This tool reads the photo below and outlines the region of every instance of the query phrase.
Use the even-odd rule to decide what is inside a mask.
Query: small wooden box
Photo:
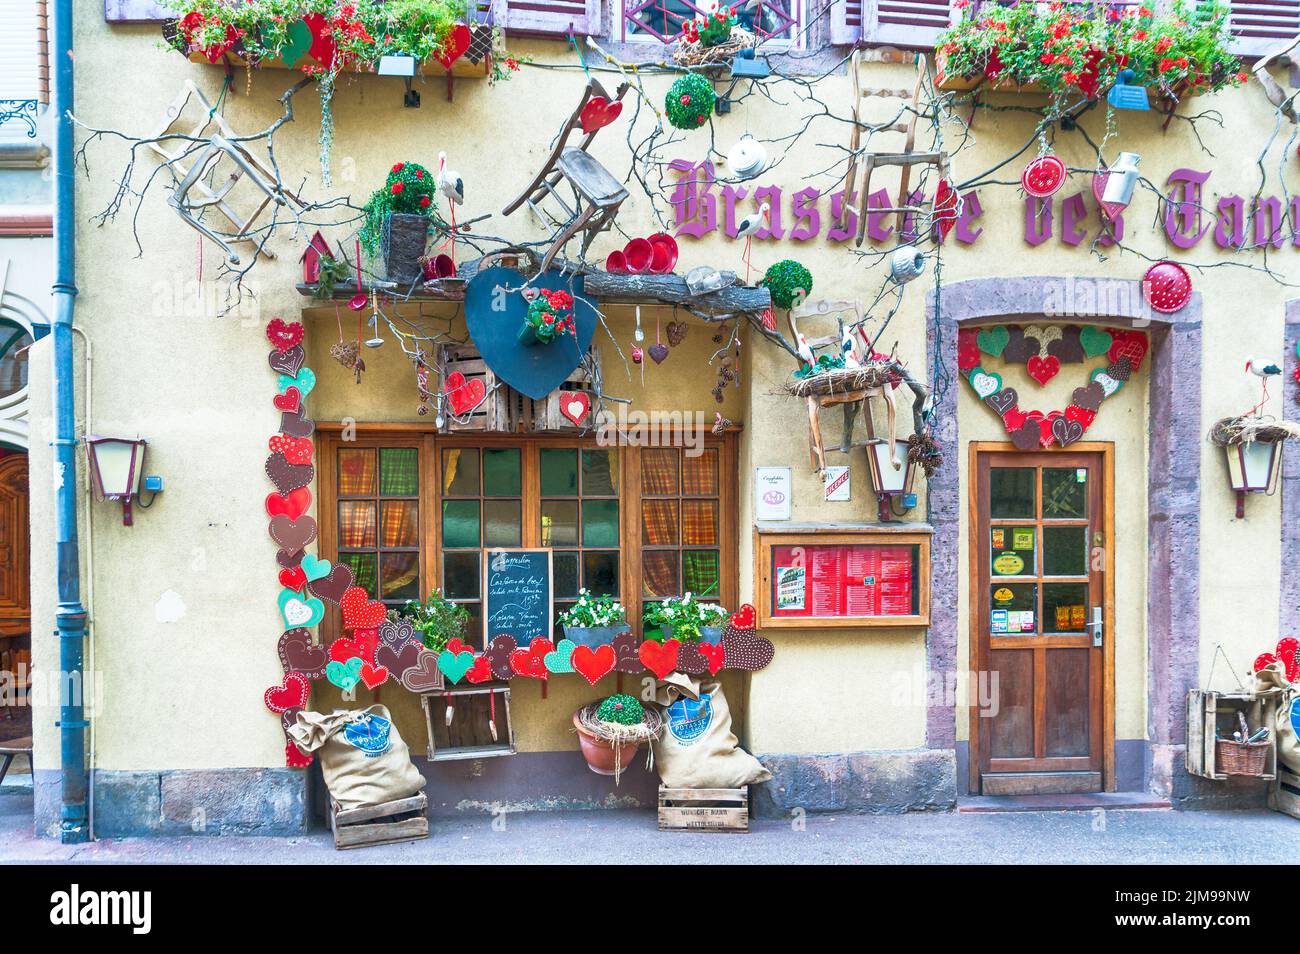
[[[1275,728],[1275,713],[1278,697],[1276,693],[1220,693],[1210,690],[1194,689],[1189,691],[1187,699],[1187,721],[1186,770],[1192,775],[1215,780],[1227,780],[1230,776],[1217,764],[1216,743],[1216,728],[1229,738],[1238,727],[1237,713],[1243,712],[1252,731],[1264,725],[1269,727],[1272,744],[1265,760],[1263,773],[1255,777],[1271,780],[1277,776]]]
[[[1270,790],[1268,798],[1268,806],[1273,810],[1287,814],[1300,820],[1300,776],[1288,770],[1285,766],[1279,765],[1277,769],[1277,776]]]
[[[747,832],[749,827],[748,787],[735,789],[727,788],[697,789],[667,787],[660,785],[658,801],[658,823],[660,831]]]
[[[450,406],[445,404],[443,433],[511,431],[509,408],[510,399],[514,392],[501,382],[472,345],[449,345],[442,346],[441,362],[447,377],[459,371],[466,381],[482,380],[486,396],[483,402],[458,420],[453,418]]]
[[[589,429],[595,426],[593,418],[596,407],[596,398],[592,375],[580,364],[560,386],[541,399],[532,399],[511,389],[510,402],[511,430],[519,432],[575,432],[583,429],[561,413],[560,404],[563,392],[582,391],[589,395],[592,404],[583,426]],[[594,352],[589,352],[589,361],[594,359]]]
[[[486,758],[512,755],[516,753],[515,738],[510,712],[510,688],[506,685],[458,687],[421,695],[421,703],[425,715],[428,738],[427,757],[430,761]],[[453,709],[451,725],[447,725],[446,714],[449,703]],[[493,717],[494,708],[496,732],[495,739],[489,723]]]
[[[373,845],[398,843],[428,838],[427,796],[421,792],[408,798],[347,810],[340,810],[336,802],[330,798],[330,824],[337,850]]]

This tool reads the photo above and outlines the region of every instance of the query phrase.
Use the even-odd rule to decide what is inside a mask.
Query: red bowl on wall
[[[678,245],[671,235],[661,232],[651,236],[647,239],[654,247],[655,253],[652,259],[651,271],[658,273],[667,273],[672,271],[678,261],[679,253]]]
[[[606,272],[613,274],[622,274],[628,271],[626,260],[623,251],[615,250],[608,255],[606,262]]]
[[[628,242],[623,251],[628,271],[634,274],[644,273],[649,270],[653,257],[654,249],[650,242],[643,238],[635,238]]]

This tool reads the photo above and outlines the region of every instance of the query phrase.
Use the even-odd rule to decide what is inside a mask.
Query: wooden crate
[[[501,382],[473,346],[448,344],[441,347],[440,362],[447,376],[459,371],[467,382],[478,378],[483,381],[487,398],[461,420],[452,419],[449,407],[445,407],[443,433],[476,433],[506,431],[512,430],[509,410],[510,399],[514,392]]]
[[[559,387],[542,399],[529,398],[515,391],[510,390],[510,410],[511,430],[518,432],[577,432],[583,429],[562,414],[560,409],[561,393],[567,391],[584,391],[591,395],[591,409],[584,424],[588,430],[595,426],[594,417],[596,406],[594,388],[591,374],[580,364]],[[593,352],[593,360],[598,360]]]
[[[1268,806],[1272,809],[1300,819],[1300,776],[1288,770],[1285,766],[1279,765],[1277,769],[1277,776],[1271,787],[1268,798]]]
[[[660,831],[748,832],[749,824],[748,787],[735,789],[727,788],[696,789],[667,787],[660,785],[658,801],[658,823]]]
[[[510,713],[510,688],[506,685],[454,687],[443,691],[421,694],[421,704],[425,716],[428,741],[427,756],[430,761],[440,761],[487,758],[512,755],[516,753],[515,736]],[[493,709],[492,698],[495,698],[495,723],[497,731],[494,739],[489,723]],[[449,702],[453,709],[452,723],[447,725],[446,714]]]
[[[413,797],[342,811],[334,800],[330,799],[330,823],[336,849],[343,849],[420,840],[428,837],[427,796],[422,791]]]
[[[1216,762],[1216,726],[1229,739],[1238,727],[1238,712],[1244,713],[1251,730],[1267,725],[1275,733],[1275,714],[1278,701],[1278,693],[1220,693],[1210,690],[1194,689],[1189,691],[1187,699],[1187,723],[1186,768],[1189,774],[1215,780],[1225,780],[1232,777],[1222,772]],[[1272,780],[1277,776],[1275,736],[1265,764],[1264,773],[1256,777]]]

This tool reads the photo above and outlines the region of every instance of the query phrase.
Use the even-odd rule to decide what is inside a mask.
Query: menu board
[[[919,614],[916,580],[919,548],[915,545],[888,545],[868,544],[814,545],[772,547],[772,617],[777,618],[799,618],[905,617]]]
[[[552,606],[552,574],[551,551],[547,549],[488,549],[484,563],[484,614],[485,644],[497,635],[508,634],[515,637],[517,645],[525,648],[534,638],[551,636]]]

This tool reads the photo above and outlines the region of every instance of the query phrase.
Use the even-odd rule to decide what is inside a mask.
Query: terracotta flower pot
[[[624,744],[617,747],[618,755],[616,764],[615,747],[612,743],[598,738],[583,727],[580,722],[578,712],[573,715],[573,721],[578,733],[581,750],[591,770],[597,774],[613,776],[617,765],[620,772],[628,770],[642,742]]]

